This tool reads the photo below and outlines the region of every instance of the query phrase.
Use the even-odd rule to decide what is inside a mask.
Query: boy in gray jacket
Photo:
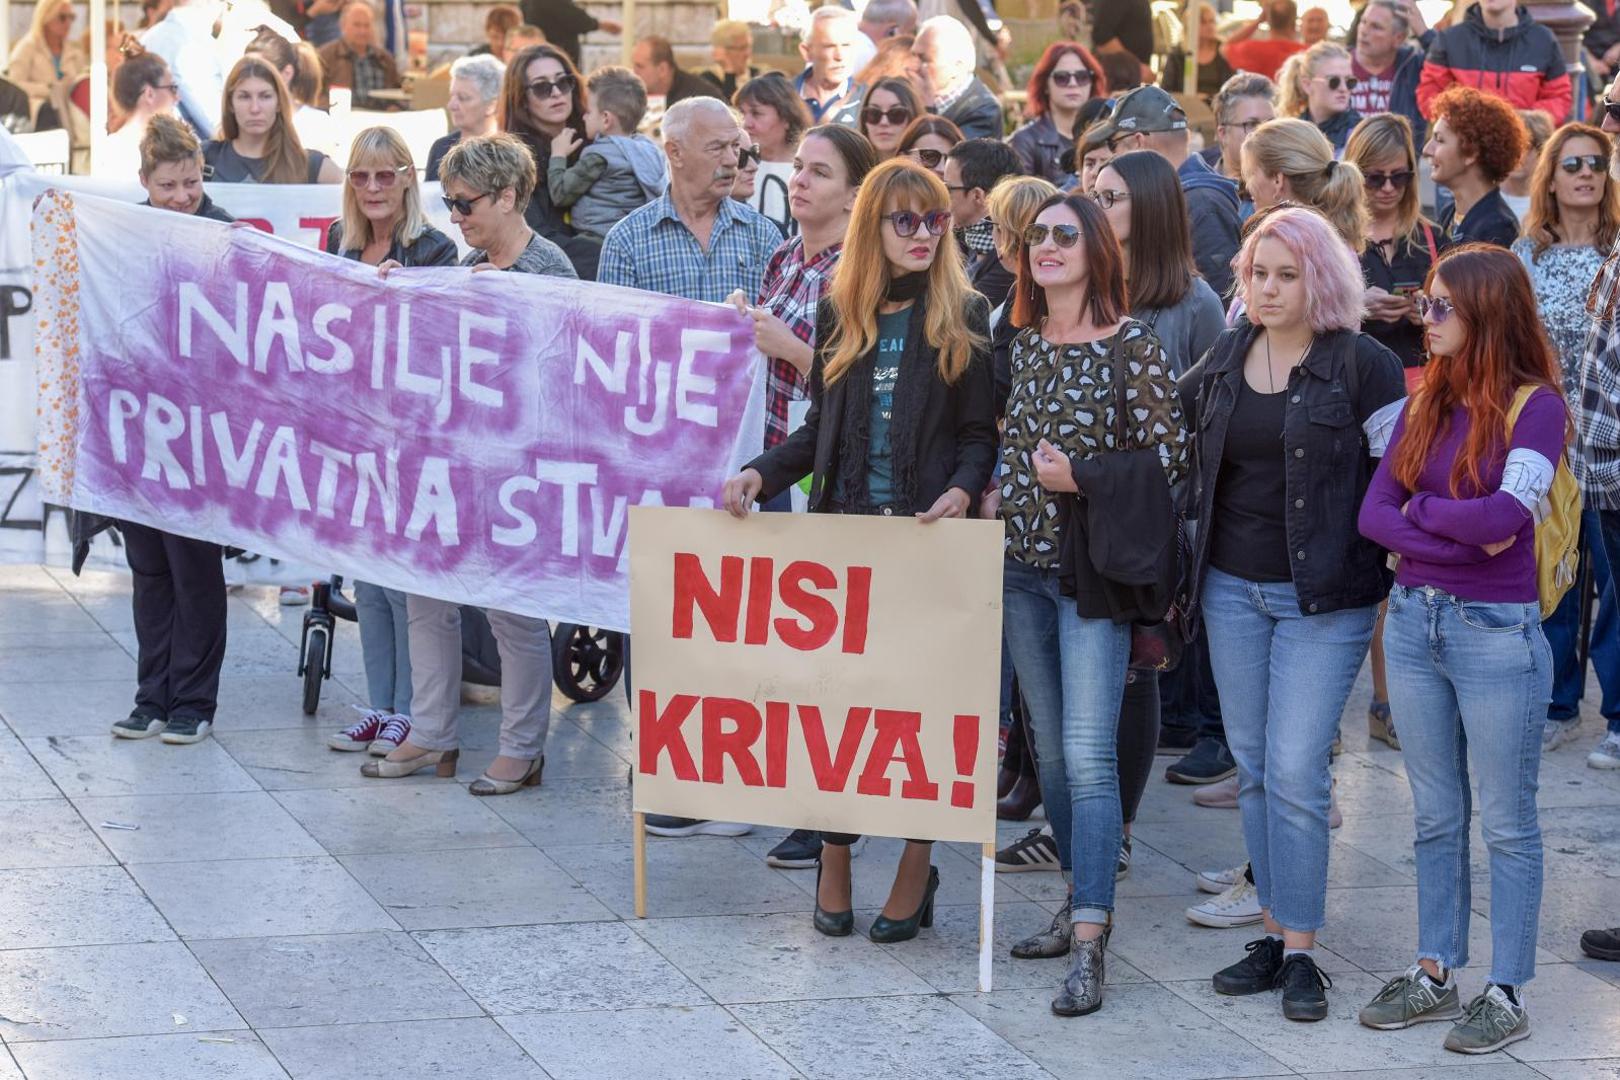
[[[646,111],[647,97],[643,81],[626,67],[610,66],[596,70],[587,81],[586,135],[592,140],[572,167],[567,158],[582,144],[576,132],[567,127],[553,139],[547,177],[552,204],[559,209],[570,209],[573,228],[600,241],[612,226],[632,211],[663,194],[668,180],[666,160],[656,144],[636,131]]]

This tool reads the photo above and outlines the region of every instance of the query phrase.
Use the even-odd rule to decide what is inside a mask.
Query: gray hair
[[[1254,97],[1264,98],[1275,105],[1278,98],[1278,88],[1271,80],[1262,75],[1246,72],[1240,72],[1231,77],[1222,85],[1212,101],[1212,107],[1218,123],[1225,123],[1238,99]]]
[[[740,127],[741,123],[738,113],[719,99],[703,96],[684,99],[670,106],[664,114],[661,123],[665,140],[684,144],[692,126],[701,116],[717,120],[722,116]]]
[[[914,0],[869,0],[861,16],[862,20],[875,24],[892,23],[904,28],[914,27],[918,17],[918,7]]]
[[[515,209],[520,212],[525,208],[536,184],[537,172],[534,159],[524,144],[510,133],[496,134],[462,139],[453,146],[440,163],[440,182],[445,183],[455,180],[480,193],[494,196],[511,187],[516,197]]]
[[[487,103],[495,101],[500,95],[506,68],[500,60],[489,54],[460,57],[451,64],[450,74],[452,79],[460,78],[468,80],[476,86],[481,100]]]
[[[819,23],[837,20],[848,21],[851,26],[858,26],[860,18],[854,11],[834,3],[825,5],[816,9],[812,12],[805,36],[807,40],[814,27]]]
[[[1371,0],[1361,14],[1364,16],[1367,8],[1376,7],[1384,9],[1391,15],[1398,33],[1403,39],[1410,35],[1410,22],[1402,6],[1395,0]]]
[[[917,36],[919,40],[926,34],[931,34],[940,48],[947,49],[958,60],[971,68],[976,64],[977,57],[973,40],[966,26],[952,15],[938,15],[925,20],[918,28]]]

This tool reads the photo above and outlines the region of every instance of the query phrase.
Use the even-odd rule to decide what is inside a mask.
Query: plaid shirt
[[[604,238],[597,281],[699,301],[721,303],[735,290],[747,296],[758,296],[766,263],[782,240],[780,229],[762,214],[730,198],[720,201],[706,252],[682,221],[668,192],[634,211],[613,226]]]
[[[1586,304],[1591,320],[1580,376],[1579,452],[1571,456],[1589,505],[1606,510],[1620,510],[1620,317],[1620,244],[1618,240],[1593,282]]]
[[[757,304],[782,320],[798,339],[815,347],[817,305],[842,253],[842,242],[832,245],[809,261],[805,262],[802,238],[794,237],[777,248],[766,268]],[[788,435],[789,402],[805,399],[808,393],[808,377],[786,360],[772,356],[768,361],[766,396],[767,409],[764,447],[768,450],[782,443]]]

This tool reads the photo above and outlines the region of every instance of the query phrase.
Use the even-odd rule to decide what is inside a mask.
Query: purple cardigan
[[[1566,405],[1561,395],[1547,388],[1533,393],[1517,421],[1506,454],[1486,464],[1481,472],[1483,490],[1474,490],[1465,475],[1457,498],[1450,497],[1450,470],[1472,423],[1466,410],[1456,410],[1426,460],[1415,491],[1409,491],[1393,476],[1392,465],[1404,434],[1406,414],[1398,420],[1389,448],[1372,479],[1358,518],[1360,533],[1401,556],[1396,583],[1410,587],[1433,586],[1467,601],[1529,603],[1538,600],[1534,539],[1534,510],[1550,488],[1555,468],[1566,445]],[[1511,538],[1516,542],[1493,558],[1482,547]]]

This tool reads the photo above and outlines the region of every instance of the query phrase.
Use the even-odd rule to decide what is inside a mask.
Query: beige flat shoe
[[[476,796],[490,796],[514,793],[523,787],[540,785],[545,759],[543,754],[532,761],[523,777],[514,781],[500,780],[489,776],[486,772],[469,786],[469,793]]]
[[[455,777],[459,753],[458,749],[440,751],[427,751],[419,755],[403,760],[391,760],[383,758],[363,764],[360,769],[362,775],[371,778],[401,778],[414,774],[432,765],[438,777],[446,778]]]

